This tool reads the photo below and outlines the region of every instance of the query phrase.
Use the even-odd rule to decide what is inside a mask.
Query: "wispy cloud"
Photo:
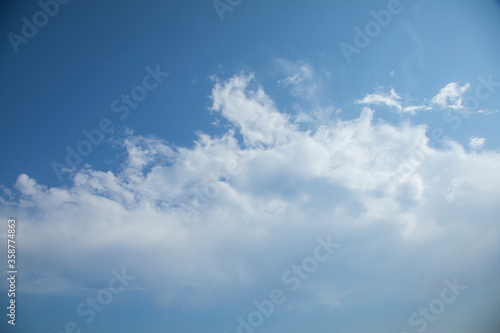
[[[414,114],[418,111],[428,109],[430,109],[426,106],[422,105],[418,105],[402,106],[402,97],[396,93],[396,91],[392,88],[389,94],[377,93],[371,94],[367,94],[364,98],[360,100],[356,100],[356,104],[377,105],[386,106],[390,108],[395,109],[399,112],[403,113],[407,113]]]
[[[415,114],[419,111],[426,110],[433,110],[437,108],[441,110],[452,110],[462,112],[466,114],[474,113],[487,115],[498,112],[478,109],[479,100],[485,100],[484,96],[476,96],[472,95],[468,96],[474,107],[472,108],[463,104],[466,99],[465,95],[469,90],[471,85],[468,83],[461,85],[455,82],[451,82],[444,87],[428,102],[427,101],[421,104],[412,105],[404,99],[392,88],[389,93],[379,92],[365,95],[363,99],[356,100],[356,104],[372,105],[385,106],[396,110],[401,113],[406,113]],[[481,86],[484,79],[481,76],[479,85]],[[379,86],[378,91],[384,88]],[[476,89],[476,95],[478,94]],[[491,94],[485,95],[490,96]]]
[[[383,105],[387,106],[391,108],[395,108],[400,111],[404,110],[401,105],[401,97],[392,88],[389,94],[368,94],[361,100],[356,101],[357,104],[361,104],[372,105],[370,104],[379,105]]]

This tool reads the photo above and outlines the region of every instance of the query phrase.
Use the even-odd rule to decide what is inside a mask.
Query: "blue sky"
[[[313,1],[153,1],[49,1],[2,4],[0,28],[4,38],[0,46],[1,128],[0,218],[17,217],[19,228],[18,332],[60,332],[72,320],[85,332],[165,332],[236,332],[241,319],[255,311],[254,301],[268,299],[272,290],[283,290],[286,299],[254,332],[332,332],[497,332],[500,285],[498,268],[500,231],[498,225],[500,122],[500,2],[491,0]],[[78,305],[102,291],[122,268],[135,277],[89,324],[76,310]],[[440,297],[454,280],[468,287],[434,319],[411,324],[409,318],[423,306],[441,304]],[[312,257],[319,266],[293,292],[282,277],[292,265],[306,262]],[[331,236],[340,247],[323,262],[314,257],[319,237]],[[26,25],[45,18],[35,33]],[[51,15],[39,14],[46,3]],[[2,287],[7,288],[2,262]]]

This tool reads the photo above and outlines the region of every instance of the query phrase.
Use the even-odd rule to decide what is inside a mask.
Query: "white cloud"
[[[429,108],[423,105],[417,105],[415,106],[408,106],[403,108],[402,112],[406,113],[415,114],[417,111],[426,110]]]
[[[476,150],[480,149],[485,145],[486,139],[484,138],[475,137],[471,137],[469,142],[469,146],[473,149]]]
[[[250,146],[269,145],[281,144],[287,141],[289,137],[295,133],[294,126],[288,120],[288,116],[277,111],[273,101],[266,95],[261,87],[253,91],[246,90],[248,83],[254,78],[241,75],[232,78],[226,82],[216,84],[212,96],[213,102],[212,111],[220,112],[222,116],[239,128],[245,139],[245,143]]]
[[[491,114],[500,112],[497,110],[494,111],[479,109],[481,110],[475,111],[480,114],[484,114],[488,115]]]
[[[463,105],[463,95],[470,87],[469,82],[461,86],[457,83],[452,82],[440,90],[438,94],[431,99],[431,105],[435,105],[439,106],[442,110],[447,109],[464,110],[465,108]]]
[[[361,100],[357,100],[356,103],[359,104],[372,105],[370,104],[379,105],[384,105],[392,108],[393,107],[401,111],[403,110],[401,103],[401,97],[396,93],[394,89],[391,89],[390,94],[368,94]]]
[[[427,296],[418,285],[446,276],[458,276],[488,288],[499,283],[493,268],[498,261],[500,234],[498,223],[500,192],[500,159],[498,153],[486,150],[470,153],[457,143],[449,141],[444,151],[428,147],[425,126],[397,125],[374,122],[371,108],[363,107],[358,118],[315,124],[314,130],[302,131],[282,112],[260,86],[253,87],[253,76],[238,75],[228,80],[216,83],[212,93],[212,110],[232,124],[232,128],[220,137],[201,134],[193,147],[174,147],[157,138],[145,138],[129,132],[121,144],[126,149],[128,158],[117,172],[104,172],[87,167],[77,171],[70,186],[63,188],[48,188],[26,175],[20,175],[15,186],[19,197],[3,195],[0,217],[16,216],[22,225],[18,238],[22,244],[26,290],[35,284],[51,294],[89,285],[100,274],[107,274],[111,268],[123,266],[150,290],[146,295],[164,305],[181,304],[187,308],[235,301],[243,293],[251,294],[269,283],[269,276],[280,280],[281,272],[310,253],[310,243],[319,235],[332,234],[342,249],[304,288],[306,294],[319,295],[318,304],[331,308],[366,301],[367,294],[381,300],[394,295],[407,299],[419,299]],[[373,103],[402,110],[399,96],[392,90],[390,95],[371,95],[358,103]],[[415,151],[424,155],[411,174],[398,172]],[[481,238],[481,245],[464,247]],[[238,142],[236,131],[241,133],[244,142]],[[403,281],[395,270],[406,276]]]
[[[389,94],[380,93],[368,94],[361,100],[356,100],[357,104],[386,106],[395,109],[402,113],[409,113],[413,115],[422,110],[431,110],[437,107],[442,110],[450,109],[466,113],[473,113],[463,105],[464,95],[470,88],[469,82],[461,86],[457,83],[452,82],[448,84],[443,88],[428,102],[416,105],[407,105],[408,103],[392,88]],[[489,115],[498,111],[478,110],[474,113]]]

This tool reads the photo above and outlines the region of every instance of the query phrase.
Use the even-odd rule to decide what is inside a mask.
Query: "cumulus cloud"
[[[245,140],[245,144],[251,146],[280,144],[288,141],[290,136],[295,135],[294,127],[288,120],[286,115],[278,111],[275,106],[273,101],[265,94],[262,87],[254,91],[248,91],[246,88],[252,77],[248,77],[241,75],[232,78],[228,81],[223,83],[217,83],[214,89],[212,96],[213,104],[210,110],[222,113],[223,117],[239,128]]]
[[[15,215],[20,222],[19,241],[23,243],[24,291],[45,289],[47,293],[72,292],[92,284],[98,274],[106,274],[112,266],[123,266],[139,277],[148,297],[166,306],[198,307],[237,301],[238,296],[260,290],[273,278],[279,281],[284,270],[307,255],[317,236],[331,234],[341,247],[338,253],[304,288],[303,298],[319,306],[336,309],[345,305],[379,301],[391,297],[420,300],[434,295],[421,286],[442,282],[442,277],[458,277],[488,289],[500,284],[494,269],[498,261],[500,238],[498,223],[500,192],[500,158],[498,152],[484,150],[470,154],[458,143],[449,140],[442,151],[429,147],[425,126],[414,126],[407,123],[395,125],[374,121],[373,110],[365,106],[356,119],[315,124],[314,130],[302,131],[275,104],[253,77],[241,74],[214,84],[211,110],[226,119],[231,126],[223,136],[200,135],[193,147],[175,147],[156,137],[145,137],[129,132],[121,142],[128,156],[118,172],[82,168],[73,174],[71,186],[50,188],[23,174],[19,176],[13,193],[3,195],[0,202],[2,220]],[[401,110],[400,97],[392,90],[390,95],[365,97],[360,104],[376,103]],[[417,164],[411,158],[416,151],[421,158]]]

